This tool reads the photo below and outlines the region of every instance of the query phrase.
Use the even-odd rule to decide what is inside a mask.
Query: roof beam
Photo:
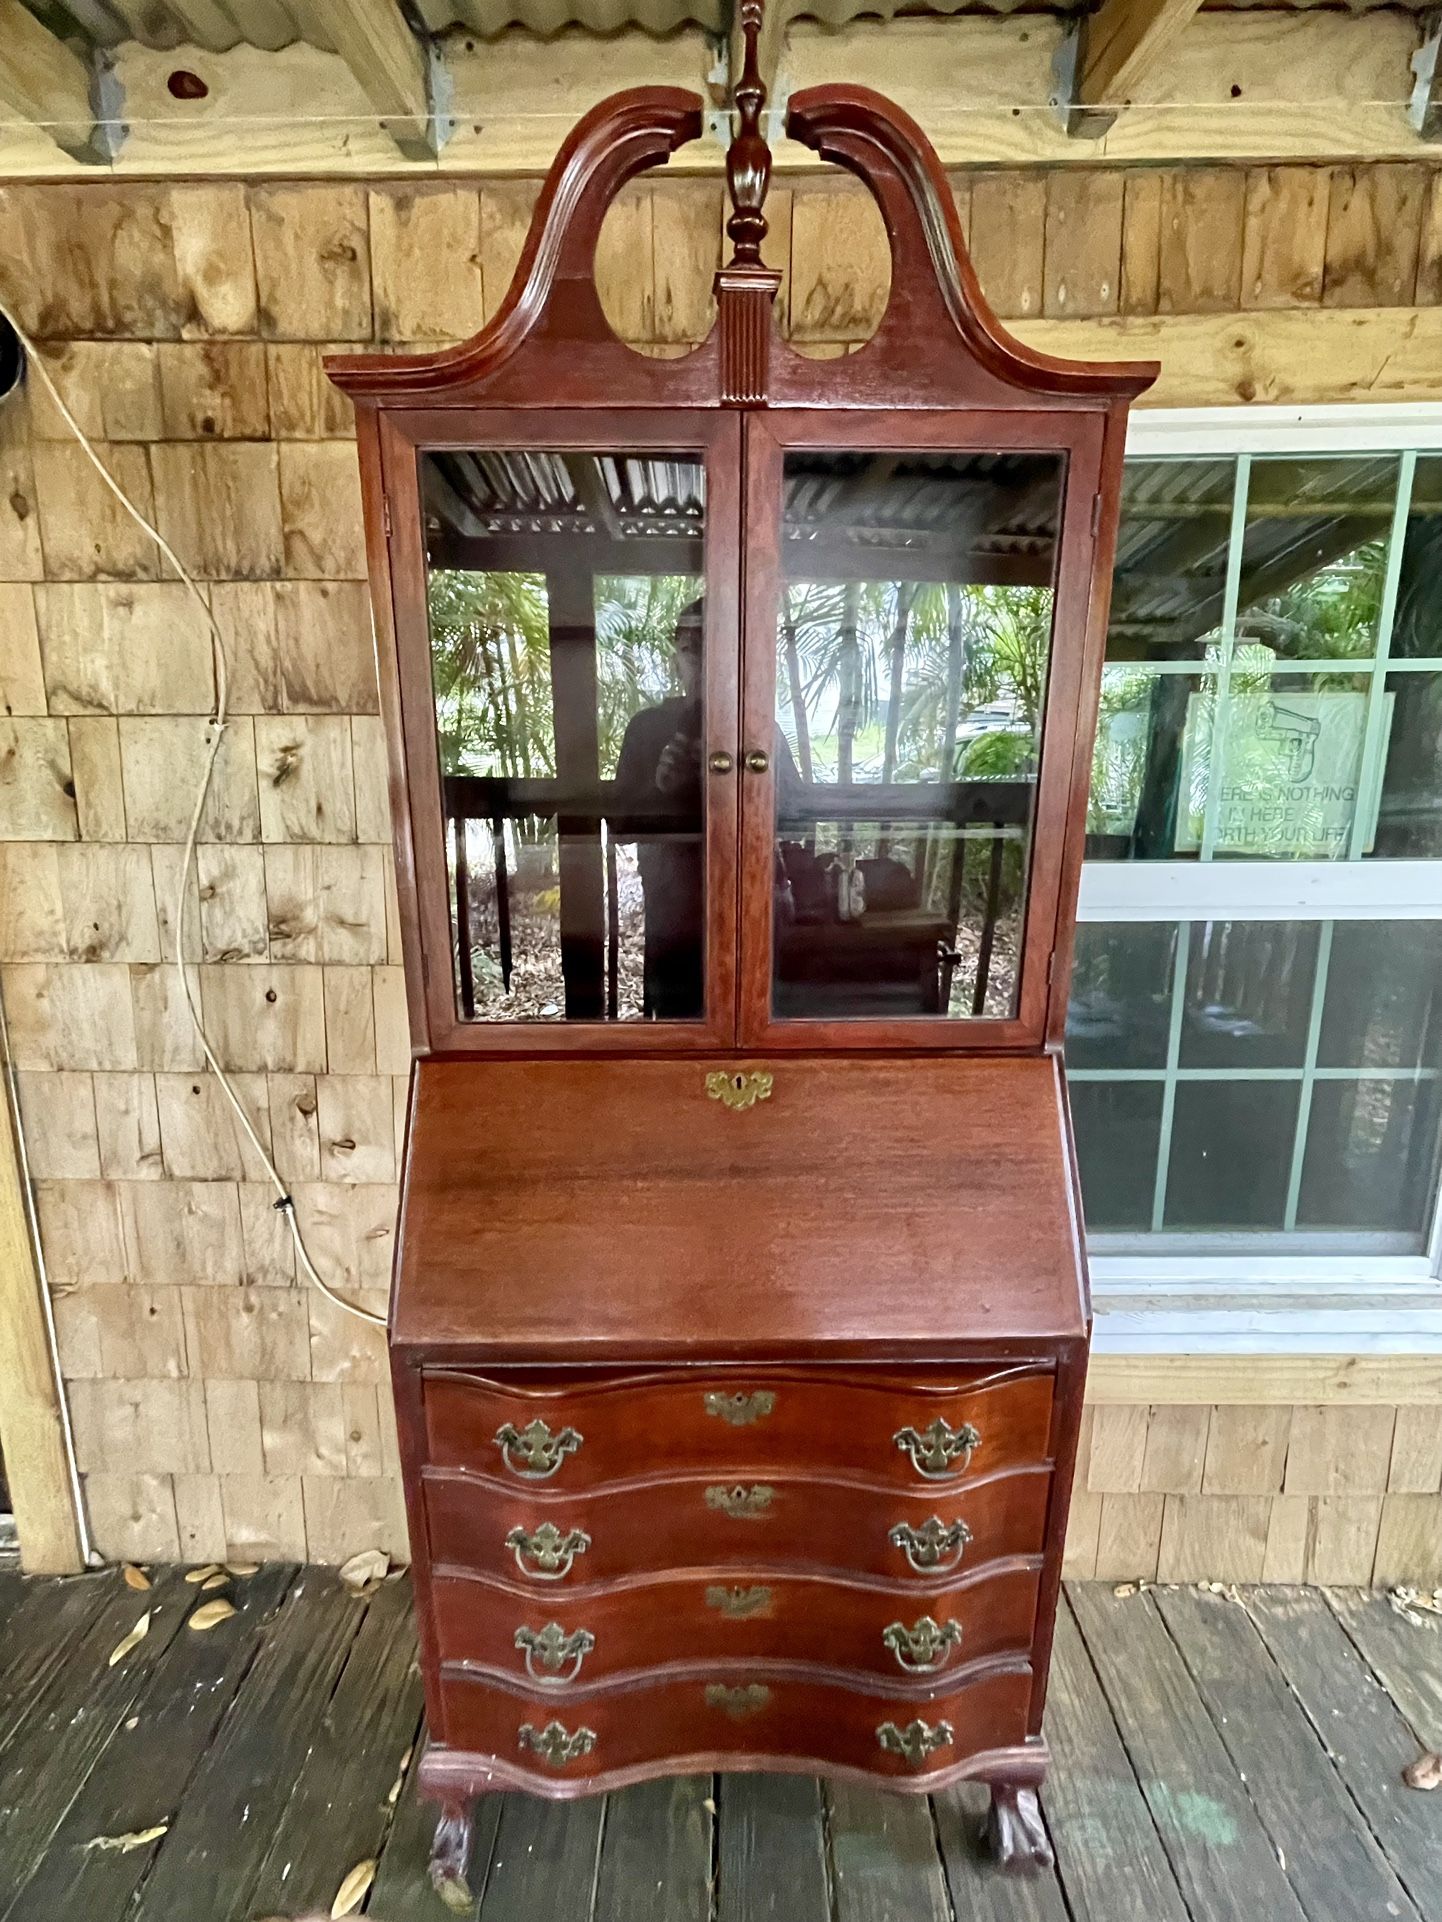
[[[414,35],[398,0],[293,0],[292,9],[310,34],[333,47],[351,71],[390,136],[407,159],[433,159],[452,128],[440,100],[445,70],[432,48]]]
[[[1095,138],[1108,131],[1141,84],[1161,65],[1199,8],[1202,0],[1102,0],[1083,20],[1064,50],[1070,69],[1070,85],[1063,88],[1061,101],[1069,134]]]
[[[93,69],[47,28],[18,0],[0,0],[0,108],[15,113],[47,134],[66,152],[87,164],[105,164],[113,158],[125,131],[118,119],[119,93],[108,67],[98,62]]]

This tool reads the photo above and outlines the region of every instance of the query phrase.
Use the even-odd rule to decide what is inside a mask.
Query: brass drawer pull
[[[730,1393],[722,1391],[705,1392],[704,1403],[706,1413],[734,1426],[748,1426],[768,1416],[774,1411],[775,1393],[768,1390],[758,1390],[749,1393],[741,1391]]]
[[[936,1671],[945,1664],[948,1650],[961,1645],[962,1627],[952,1618],[942,1625],[928,1615],[922,1615],[909,1631],[901,1621],[892,1622],[882,1633],[883,1645],[894,1654],[899,1665],[910,1673],[928,1673]]]
[[[547,1479],[556,1473],[566,1456],[575,1452],[582,1444],[584,1436],[569,1426],[554,1434],[544,1420],[536,1419],[520,1430],[507,1421],[495,1434],[494,1443],[501,1450],[506,1466],[515,1474],[526,1479]]]
[[[950,1721],[942,1720],[932,1726],[918,1717],[902,1729],[893,1722],[885,1721],[876,1728],[879,1745],[886,1752],[898,1755],[912,1768],[920,1768],[934,1751],[954,1744],[954,1731]]]
[[[531,1723],[522,1724],[518,1732],[519,1745],[537,1755],[553,1768],[560,1768],[593,1751],[597,1739],[594,1731],[583,1726],[571,1733],[558,1721],[552,1720],[539,1732]]]
[[[927,1572],[942,1568],[952,1569],[960,1565],[966,1545],[972,1540],[972,1530],[959,1518],[947,1524],[934,1514],[919,1529],[906,1524],[897,1524],[890,1530],[888,1540],[903,1551],[910,1566],[915,1572]]]
[[[748,1486],[709,1485],[705,1491],[705,1500],[708,1507],[724,1514],[733,1519],[759,1519],[770,1507],[775,1495],[774,1487],[763,1484]]]
[[[531,1679],[544,1686],[563,1686],[575,1680],[585,1657],[595,1647],[595,1636],[583,1627],[568,1634],[553,1620],[539,1632],[525,1625],[515,1630],[514,1646],[523,1652],[526,1671]],[[570,1663],[569,1673],[560,1672]]]
[[[505,1546],[513,1551],[518,1565],[524,1574],[536,1580],[560,1580],[569,1573],[576,1557],[591,1546],[591,1537],[583,1530],[574,1527],[564,1535],[554,1524],[546,1522],[530,1535],[518,1525],[505,1538]],[[535,1565],[528,1565],[527,1556]]]
[[[771,1097],[774,1083],[773,1074],[767,1071],[753,1071],[749,1072],[717,1070],[707,1073],[705,1085],[708,1098],[721,1101],[726,1108],[736,1111],[744,1111]]]
[[[973,1454],[981,1442],[979,1431],[969,1422],[953,1430],[944,1419],[938,1417],[923,1432],[907,1425],[896,1432],[893,1439],[896,1447],[906,1453],[917,1472],[928,1479],[944,1479],[968,1469]]]
[[[705,1702],[708,1707],[720,1709],[732,1719],[739,1720],[761,1712],[769,1704],[771,1691],[765,1684],[753,1683],[732,1687],[718,1683],[708,1684],[705,1689]]]
[[[705,1591],[705,1606],[731,1619],[742,1620],[770,1613],[773,1601],[773,1591],[769,1586],[757,1585],[748,1587],[716,1585],[708,1585]]]

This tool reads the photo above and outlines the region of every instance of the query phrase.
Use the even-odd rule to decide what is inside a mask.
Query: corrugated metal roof
[[[132,40],[163,52],[188,44],[221,53],[241,43],[273,51],[303,39],[327,52],[335,49],[304,8],[283,0],[23,0],[31,11],[62,38],[110,48]],[[729,17],[728,0],[409,0],[415,16],[434,34],[457,30],[488,37],[515,26],[546,36],[572,25],[605,35],[635,26],[660,35],[690,24],[718,31]],[[808,0],[799,16],[839,27],[861,17],[890,19],[899,14],[1005,14],[1032,12],[1066,15],[1083,10],[1081,0],[936,0],[921,6],[914,0]],[[1203,0],[1211,9],[1317,9],[1362,13],[1385,7],[1423,13],[1436,0]]]

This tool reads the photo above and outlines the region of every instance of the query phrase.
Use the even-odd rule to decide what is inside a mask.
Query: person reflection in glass
[[[703,1012],[703,900],[702,771],[703,600],[697,598],[677,615],[674,643],[675,677],[681,692],[635,714],[627,724],[619,754],[616,778],[619,808],[611,827],[618,841],[635,841],[643,894],[644,928],[643,1011],[648,1019],[699,1019]]]

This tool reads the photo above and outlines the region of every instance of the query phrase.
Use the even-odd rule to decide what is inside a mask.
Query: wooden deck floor
[[[944,1922],[974,1916],[1013,1922],[1442,1922],[1442,1797],[1405,1789],[1399,1775],[1422,1747],[1442,1743],[1442,1621],[1413,1625],[1376,1596],[1267,1588],[1224,1596],[1163,1588],[1125,1597],[1097,1586],[1073,1589],[1059,1631],[1049,1727],[1057,1761],[1043,1802],[1059,1860],[1055,1878],[1003,1880],[978,1857],[974,1836],[983,1796],[970,1788],[925,1802],[794,1778],[693,1777],[561,1806],[506,1796],[487,1805],[471,1867],[485,1922]],[[431,1812],[416,1800],[407,1766],[419,1733],[420,1702],[404,1581],[358,1602],[329,1573],[272,1568],[231,1584],[238,1615],[205,1633],[183,1626],[201,1596],[172,1572],[138,1595],[114,1573],[57,1583],[0,1576],[0,1922],[243,1922],[329,1911],[356,1863],[380,1860],[362,1912],[386,1922],[442,1922],[424,1873]],[[108,1657],[150,1605],[150,1632],[116,1663]]]

